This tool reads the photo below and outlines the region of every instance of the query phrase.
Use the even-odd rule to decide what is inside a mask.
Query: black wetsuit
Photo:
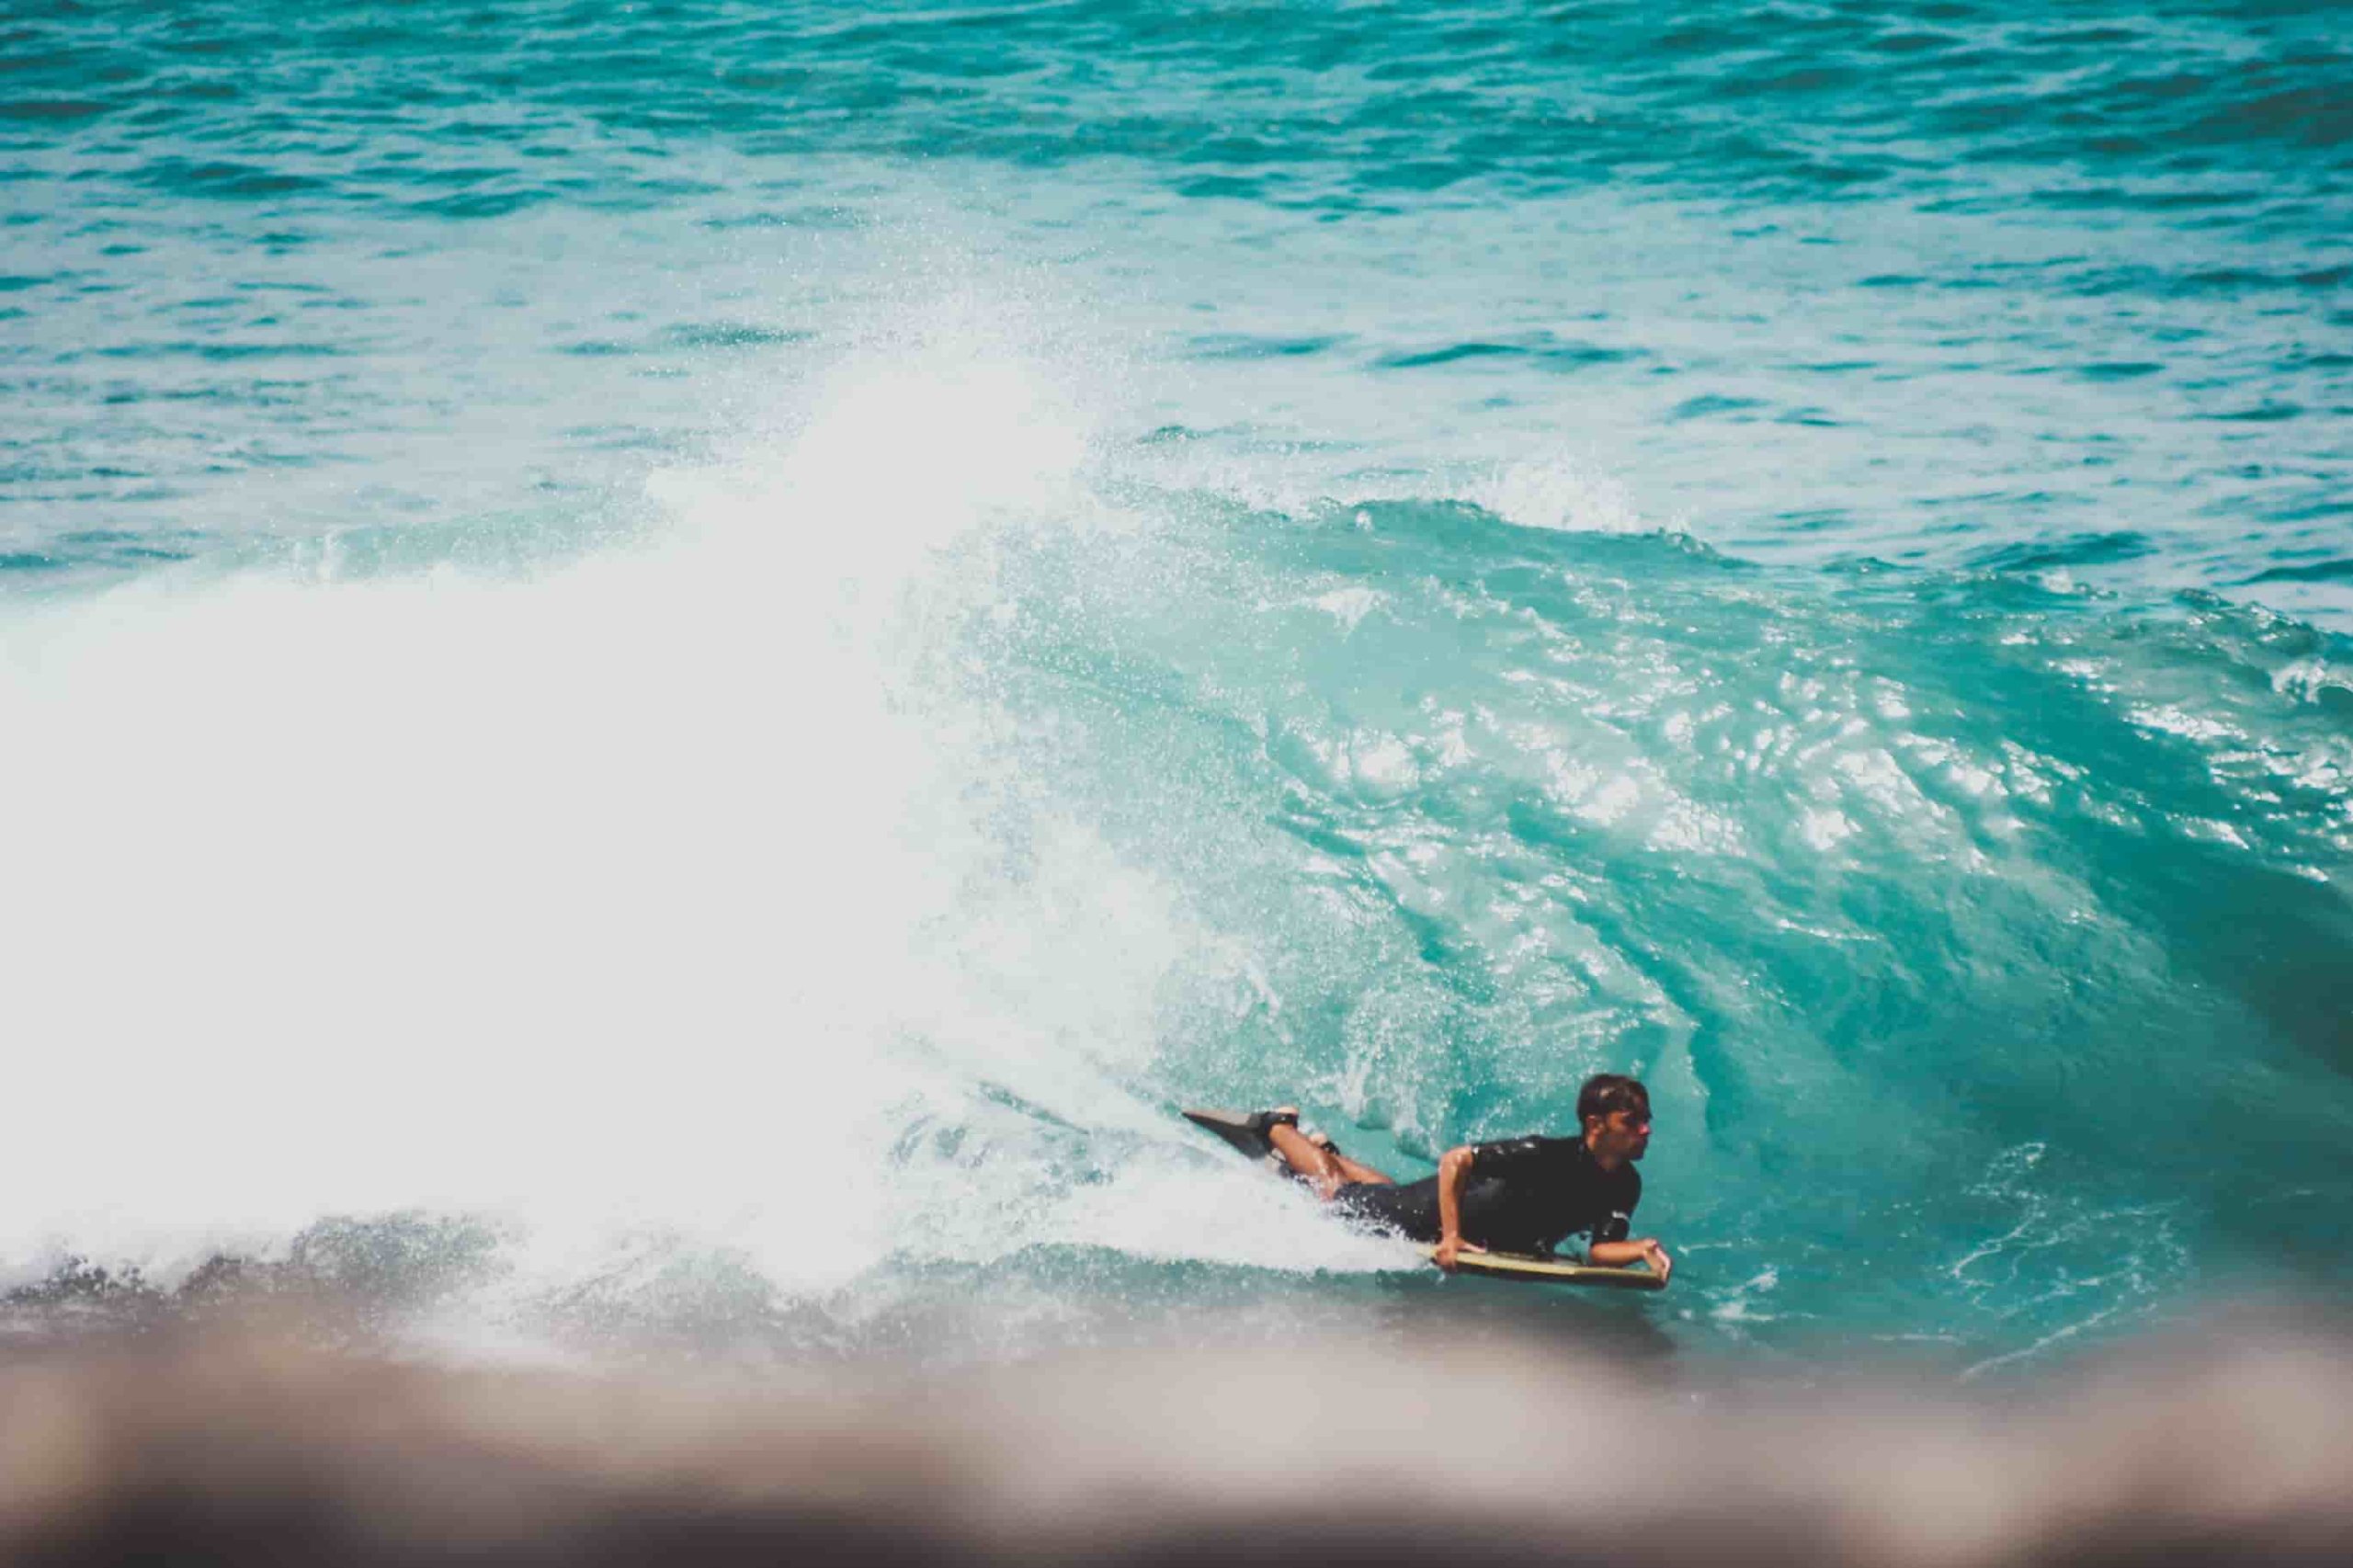
[[[1631,1217],[1640,1199],[1642,1180],[1630,1161],[1607,1173],[1597,1165],[1581,1139],[1529,1137],[1475,1145],[1461,1194],[1461,1222],[1464,1240],[1496,1250],[1548,1253],[1570,1234],[1588,1233],[1594,1242],[1627,1239]],[[1423,1243],[1441,1239],[1437,1176],[1406,1185],[1351,1183],[1339,1187],[1333,1201],[1345,1211]]]

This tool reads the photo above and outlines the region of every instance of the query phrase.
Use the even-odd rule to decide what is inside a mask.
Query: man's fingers
[[[1475,1253],[1484,1253],[1490,1250],[1483,1245],[1464,1241],[1461,1244],[1461,1250]]]

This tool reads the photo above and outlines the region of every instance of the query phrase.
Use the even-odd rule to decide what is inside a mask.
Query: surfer
[[[1642,1184],[1634,1165],[1645,1152],[1653,1123],[1646,1088],[1633,1077],[1603,1073],[1586,1081],[1578,1096],[1579,1137],[1529,1137],[1449,1148],[1435,1175],[1405,1185],[1341,1153],[1325,1136],[1301,1132],[1296,1108],[1286,1108],[1254,1117],[1289,1169],[1334,1208],[1434,1246],[1433,1261],[1450,1273],[1461,1253],[1494,1249],[1547,1254],[1570,1234],[1590,1233],[1589,1263],[1608,1267],[1643,1263],[1664,1282],[1673,1262],[1655,1237],[1629,1238],[1631,1216],[1640,1199]]]

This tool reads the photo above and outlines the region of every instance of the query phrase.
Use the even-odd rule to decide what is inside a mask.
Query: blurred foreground
[[[0,1561],[31,1565],[165,1560],[409,1564],[474,1562],[1519,1562],[1980,1565],[2210,1561],[2315,1564],[2353,1560],[2353,1338],[2342,1324],[2272,1320],[2160,1339],[1998,1396],[1860,1377],[1757,1391],[1630,1377],[1526,1342],[1490,1337],[1434,1352],[1357,1340],[1251,1351],[1081,1354],[941,1377],[888,1369],[730,1378],[447,1367],[323,1351],[260,1332],[146,1335],[23,1350],[0,1366]]]

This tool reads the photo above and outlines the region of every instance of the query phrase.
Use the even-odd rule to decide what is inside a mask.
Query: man
[[[1643,1262],[1665,1281],[1673,1261],[1655,1237],[1629,1238],[1630,1218],[1640,1199],[1642,1181],[1632,1165],[1645,1153],[1652,1123],[1647,1090],[1634,1078],[1604,1073],[1588,1079],[1578,1094],[1579,1138],[1530,1137],[1449,1149],[1433,1176],[1402,1186],[1380,1171],[1345,1156],[1326,1139],[1300,1132],[1295,1108],[1261,1113],[1263,1130],[1284,1162],[1324,1200],[1352,1215],[1436,1246],[1432,1260],[1450,1273],[1461,1253],[1493,1249],[1546,1254],[1572,1233],[1590,1233],[1589,1263],[1615,1267]]]

